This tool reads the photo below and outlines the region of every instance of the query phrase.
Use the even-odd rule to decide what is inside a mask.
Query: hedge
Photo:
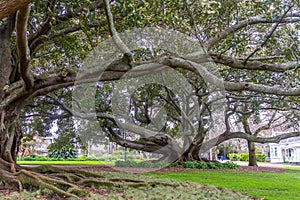
[[[239,167],[240,166],[231,162],[219,163],[221,162],[185,162],[184,164],[183,162],[183,167],[186,168],[190,168],[207,169],[238,169]]]
[[[249,155],[248,153],[244,153],[240,154],[232,153],[233,154],[229,154],[229,158],[232,162],[234,160],[233,157],[236,157],[236,160],[239,161],[249,161]],[[256,158],[258,162],[265,162],[266,158],[266,155],[264,154],[256,154]]]

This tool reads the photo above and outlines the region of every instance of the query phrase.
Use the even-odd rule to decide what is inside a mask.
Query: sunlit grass
[[[285,200],[300,199],[300,172],[290,171],[279,173],[251,172],[227,171],[187,171],[185,172],[176,172],[149,174],[152,176],[160,178],[173,179],[183,181],[191,181],[206,185],[213,185],[220,188],[225,188],[240,192],[259,198],[269,199],[276,200]]]

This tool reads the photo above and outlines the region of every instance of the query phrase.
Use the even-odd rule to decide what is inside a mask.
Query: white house
[[[287,162],[291,163],[300,164],[300,137],[295,137],[293,138],[289,138],[281,141],[277,144],[278,143],[271,143],[269,144],[270,148],[270,155],[271,163],[278,163]]]
[[[38,154],[47,154],[48,151],[47,148],[52,142],[53,144],[54,138],[52,137],[46,137],[34,136],[33,139],[36,143],[34,149]]]

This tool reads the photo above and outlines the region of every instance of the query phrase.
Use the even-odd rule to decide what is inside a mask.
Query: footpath
[[[275,163],[263,162],[259,162],[257,163],[259,167],[269,167],[280,168],[295,169],[299,169],[300,171],[300,165],[292,164],[287,164]],[[241,166],[248,166],[248,162],[236,161],[234,161],[232,162]]]

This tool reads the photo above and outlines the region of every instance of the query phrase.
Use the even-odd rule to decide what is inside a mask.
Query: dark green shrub
[[[62,160],[70,158],[77,158],[78,155],[76,150],[72,148],[63,148],[60,150],[56,150],[50,151],[48,156],[51,158],[58,158],[58,160]]]
[[[200,168],[199,165],[200,162],[196,162],[188,161],[189,162],[184,162],[183,165],[184,168]]]
[[[184,164],[183,162],[183,167],[186,168],[190,168],[207,169],[238,169],[239,167],[238,165],[231,162],[222,163],[216,162],[185,162]]]
[[[240,166],[234,163],[230,162],[224,162],[226,163],[222,163],[223,167],[227,169],[238,169]]]
[[[38,157],[38,155],[36,154],[31,154],[28,156],[34,159]]]
[[[217,162],[207,162],[206,165],[207,163],[207,168],[212,169],[218,169],[222,168],[220,164],[219,166]]]
[[[176,163],[172,163],[167,166],[168,168],[173,167],[177,167],[182,166],[180,164]]]

